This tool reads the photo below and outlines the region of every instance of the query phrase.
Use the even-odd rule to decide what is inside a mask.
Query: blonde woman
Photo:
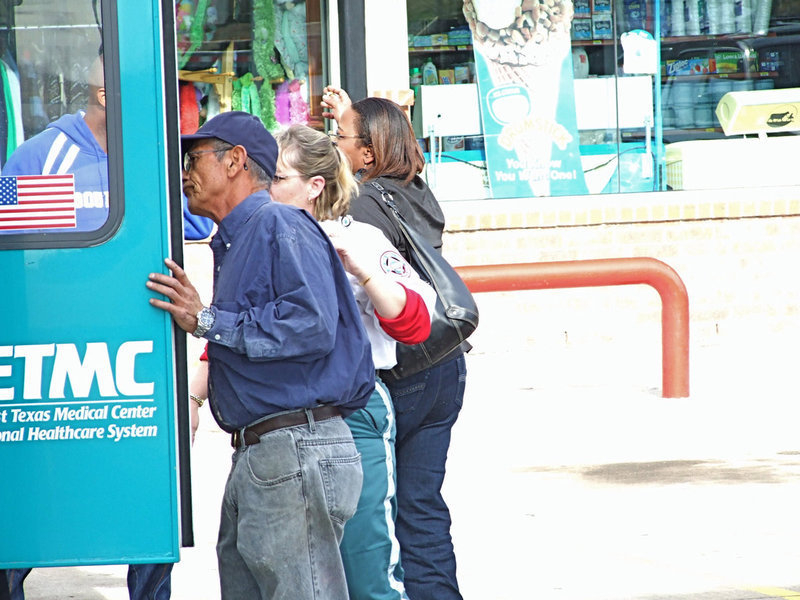
[[[428,337],[435,296],[432,288],[421,280],[397,250],[377,228],[350,219],[347,215],[351,198],[356,194],[357,188],[347,159],[327,136],[308,127],[296,125],[277,135],[279,154],[271,195],[275,201],[304,209],[314,216],[329,235],[341,258],[348,275],[372,348],[373,361],[376,369],[388,369],[396,364],[396,342],[418,344]],[[394,451],[395,421],[391,399],[383,382],[376,376],[375,389],[367,405],[346,419],[361,454],[364,481],[356,515],[347,522],[340,546],[351,600],[407,598],[404,589],[398,542],[394,533],[396,476]]]

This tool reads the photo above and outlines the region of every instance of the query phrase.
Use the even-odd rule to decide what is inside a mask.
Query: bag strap
[[[407,223],[398,210],[391,193],[378,183],[374,181],[368,182],[380,193],[384,204],[389,208],[397,223],[398,230],[405,242],[406,248],[406,252],[410,255],[405,257],[409,261],[418,268],[418,274],[433,285],[431,276],[428,271],[430,267],[422,258],[418,243],[415,238],[419,238],[422,242],[425,238],[411,226]],[[379,200],[373,197],[374,200],[380,204]],[[431,251],[436,252],[436,251],[431,245]],[[437,289],[437,295],[439,295],[439,290]],[[411,260],[413,256],[416,260]]]
[[[392,241],[405,259],[409,261],[411,250],[407,230],[410,226],[400,213],[391,193],[380,184],[375,181],[370,181],[371,186],[381,194],[379,199],[375,194],[367,193],[368,197],[375,201],[380,208],[380,210],[388,219],[393,227],[396,238],[387,234],[387,238]]]
[[[402,222],[405,222],[398,210],[397,206],[394,201],[391,193],[378,183],[372,179],[369,183],[379,192],[384,203],[389,207],[396,218]]]
[[[411,235],[408,230],[409,227],[399,212],[391,194],[385,188],[373,180],[369,182],[380,194],[384,204],[390,208],[393,215],[397,221],[399,229],[408,246],[408,252],[413,252],[419,256],[419,251]],[[442,294],[436,283],[427,270],[428,264],[419,264],[420,268],[426,270],[422,273],[417,274],[421,276],[434,288],[438,299],[437,303],[442,303]],[[462,339],[461,344],[446,356],[440,359],[438,364],[449,358],[454,357],[458,351],[464,352],[468,352],[472,349],[472,345],[465,339]],[[380,204],[379,200],[373,196],[369,196],[371,197]],[[431,251],[436,252],[436,251],[431,245]]]

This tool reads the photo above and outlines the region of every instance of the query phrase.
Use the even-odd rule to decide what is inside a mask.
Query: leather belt
[[[314,421],[320,421],[342,416],[338,407],[327,405],[306,409],[302,409],[277,415],[240,430],[231,433],[231,442],[233,449],[260,443],[260,436],[275,430],[290,427],[306,424],[310,421],[308,413],[312,415]]]

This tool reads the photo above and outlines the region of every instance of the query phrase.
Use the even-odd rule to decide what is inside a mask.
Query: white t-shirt
[[[356,221],[346,215],[340,219],[320,222],[321,227],[331,236],[348,236],[347,245],[368,260],[375,260],[375,265],[371,272],[383,273],[408,289],[418,293],[427,307],[429,315],[433,314],[436,301],[436,294],[432,287],[420,279],[416,272],[378,228],[368,224]],[[348,273],[348,278],[360,311],[362,320],[371,343],[373,360],[376,369],[390,369],[396,365],[396,341],[383,330],[375,313],[375,309],[366,292],[355,277]]]

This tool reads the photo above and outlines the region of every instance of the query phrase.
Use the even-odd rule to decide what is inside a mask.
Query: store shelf
[[[728,34],[710,35],[680,36],[668,37],[662,37],[661,42],[662,46],[666,44],[673,44],[709,41],[720,41],[725,42],[733,40],[742,40],[751,39],[755,37],[775,37],[774,32],[767,35],[760,35],[753,33],[726,33]]]
[[[472,45],[444,45],[440,46],[414,47],[409,47],[408,51],[410,54],[419,53],[446,52],[455,52],[472,51]]]
[[[612,39],[588,39],[586,40],[571,40],[571,45],[576,47],[591,46],[608,46],[613,45],[615,41]]]
[[[688,134],[711,133],[723,133],[722,127],[705,127],[689,126],[685,127],[667,126],[663,128],[664,134],[686,133]],[[620,136],[624,139],[638,139],[642,138],[642,130],[636,131],[622,131]]]
[[[692,43],[707,41],[725,41],[751,39],[754,37],[775,37],[775,33],[771,33],[767,36],[757,36],[751,33],[747,34],[743,33],[741,34],[700,35],[694,36],[687,36],[665,37],[661,38],[661,45]],[[611,39],[574,39],[570,41],[572,46],[605,46],[614,45],[615,40]]]
[[[763,71],[759,72],[739,73],[713,73],[690,75],[662,75],[662,81],[674,80],[689,81],[703,81],[714,78],[719,79],[744,80],[747,79],[757,79],[774,78],[778,76],[778,73],[773,71]]]

